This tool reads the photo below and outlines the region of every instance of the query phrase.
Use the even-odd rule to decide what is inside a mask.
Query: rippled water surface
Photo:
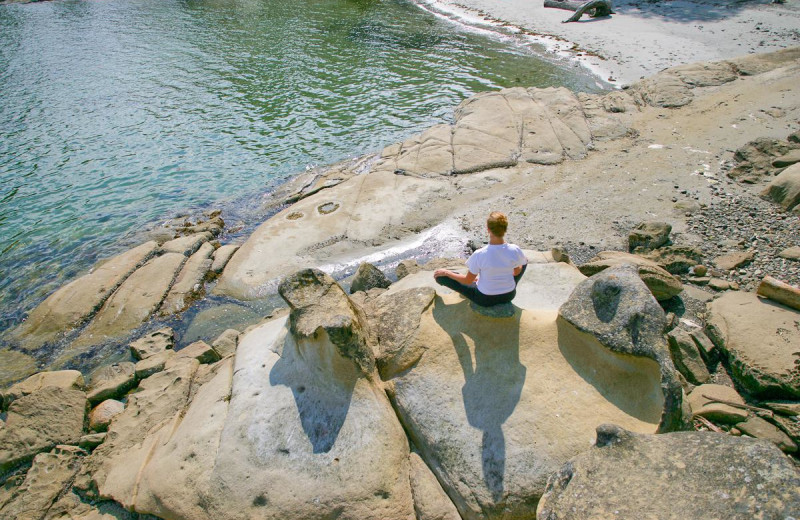
[[[0,5],[0,330],[19,320],[21,312],[97,261],[126,247],[134,231],[184,210],[214,206],[238,208],[309,165],[330,163],[354,155],[377,150],[431,124],[448,120],[456,104],[471,93],[515,85],[566,85],[577,90],[597,89],[593,78],[536,58],[530,49],[459,27],[402,0],[92,0]]]

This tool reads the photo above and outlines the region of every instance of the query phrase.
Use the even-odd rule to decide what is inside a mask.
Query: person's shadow
[[[465,300],[457,304],[446,305],[438,298],[433,310],[434,319],[449,334],[465,377],[462,393],[467,418],[470,425],[482,431],[482,467],[484,481],[495,503],[503,499],[506,456],[506,445],[502,427],[519,402],[527,370],[519,361],[519,332],[521,309],[514,307],[513,316],[502,318],[491,318],[483,316],[470,309],[470,302]],[[474,364],[470,344],[474,344]]]

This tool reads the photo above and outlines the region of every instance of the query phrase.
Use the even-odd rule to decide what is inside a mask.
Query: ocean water
[[[94,262],[133,245],[140,230],[183,212],[216,207],[254,227],[246,209],[296,172],[381,149],[435,123],[448,121],[456,104],[473,93],[512,86],[564,86],[586,92],[600,89],[596,79],[574,67],[541,57],[541,50],[506,37],[488,35],[435,16],[407,0],[58,0],[50,2],[0,5],[0,331],[16,324],[30,308],[58,287],[91,267]]]

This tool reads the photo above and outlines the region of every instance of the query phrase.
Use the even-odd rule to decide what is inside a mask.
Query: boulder
[[[164,370],[167,364],[175,355],[175,351],[170,349],[154,355],[140,361],[135,364],[135,376],[137,380],[142,380],[156,373]]]
[[[578,267],[585,276],[591,276],[611,267],[620,266],[624,264],[632,264],[637,266],[639,275],[658,301],[668,300],[682,291],[682,285],[680,281],[655,263],[640,256],[622,252],[606,251],[600,253],[588,262]]]
[[[595,447],[569,461],[549,479],[546,491],[537,511],[537,518],[542,520],[603,518],[657,518],[667,520],[693,518],[787,518],[793,516],[800,506],[800,474],[790,461],[771,443],[755,439],[741,438],[709,432],[677,432],[660,435],[645,435],[628,432],[614,425],[603,425],[597,429],[597,441]]]
[[[227,329],[212,343],[212,347],[217,353],[220,358],[222,358],[235,353],[238,343],[240,335],[239,331],[232,329]]]
[[[87,397],[90,402],[94,404],[101,402],[107,399],[117,398],[122,396],[136,385],[135,366],[133,362],[122,362],[100,367],[91,374]]]
[[[743,433],[752,437],[766,440],[774,444],[783,451],[787,453],[793,453],[797,452],[797,445],[786,434],[773,424],[759,417],[749,417],[744,421],[737,424],[736,427]]]
[[[180,253],[167,253],[150,261],[131,275],[108,300],[92,321],[72,344],[72,350],[79,351],[84,348],[122,337],[146,321],[161,303],[186,258]]]
[[[213,261],[211,268],[211,272],[218,275],[222,272],[230,259],[239,248],[239,244],[228,244],[220,247],[214,252]]]
[[[655,432],[665,411],[659,366],[653,360],[629,355],[618,355],[605,349],[592,335],[582,335],[557,322],[557,309],[583,277],[575,268],[563,263],[530,264],[518,288],[518,298],[525,308],[516,307],[512,317],[492,318],[473,311],[468,300],[434,283],[431,272],[422,272],[403,278],[377,299],[422,297],[417,306],[420,321],[405,319],[402,354],[413,353],[413,361],[386,382],[397,411],[419,453],[457,508],[462,518],[531,518],[549,474],[564,461],[587,448],[597,424],[611,420],[638,431]],[[437,294],[429,305],[424,288],[434,288]]]
[[[690,333],[691,332],[678,328],[669,332],[668,337],[668,342],[673,362],[680,373],[691,383],[695,385],[707,383],[711,377],[698,348]]]
[[[354,293],[358,291],[367,291],[374,288],[387,288],[391,285],[391,281],[378,268],[371,264],[365,262],[360,264],[351,283],[350,293]]]
[[[761,197],[779,204],[785,211],[790,211],[800,204],[800,164],[795,164],[787,168],[771,181],[765,189],[761,193]]]
[[[755,257],[755,251],[745,251],[739,252],[731,253],[717,257],[713,261],[717,268],[728,271],[742,267],[750,264]]]
[[[86,453],[78,447],[59,445],[49,453],[40,453],[34,458],[32,466],[28,471],[24,481],[13,498],[0,509],[0,516],[5,519],[12,520],[19,520],[52,518],[46,515],[55,502],[70,489],[73,480],[80,467],[82,458]]]
[[[177,253],[185,256],[189,256],[195,253],[201,246],[203,244],[213,239],[213,235],[209,232],[203,232],[186,236],[180,237],[165,243],[161,246],[161,251],[164,253]]]
[[[64,370],[62,371],[46,371],[37,373],[14,385],[2,393],[2,409],[7,409],[10,404],[15,400],[26,395],[36,392],[48,386],[52,386],[64,389],[70,389],[85,390],[85,383],[81,372],[74,370]]]
[[[148,334],[129,344],[131,355],[137,360],[143,360],[174,347],[174,332],[170,327],[166,327]]]
[[[96,406],[89,414],[89,429],[98,432],[105,432],[110,424],[112,419],[124,411],[125,404],[120,401],[111,399],[107,399]]]
[[[94,449],[105,441],[107,434],[106,432],[101,432],[99,433],[95,433],[84,435],[79,439],[78,445],[79,447],[90,451]]]
[[[757,291],[758,295],[772,300],[792,308],[796,310],[800,310],[800,288],[791,285],[769,276],[765,276],[759,285]]]
[[[458,511],[437,480],[435,476],[417,453],[413,452],[410,455],[410,480],[414,503],[414,508],[417,520],[461,520]]]
[[[733,406],[727,403],[745,404],[743,399],[734,388],[716,384],[704,384],[696,387],[689,395],[688,400],[694,416],[701,416],[718,423],[735,424],[747,419],[748,415],[747,410],[742,407]]]
[[[220,355],[208,344],[202,341],[197,341],[177,351],[175,358],[190,358],[195,359],[202,364],[213,363],[220,360]]]
[[[744,292],[727,292],[717,299],[709,303],[706,330],[707,335],[727,358],[731,369],[731,374],[739,385],[756,396],[767,398],[800,398],[800,369],[796,362],[796,345],[800,344],[800,333],[795,324],[800,318],[798,311],[767,301],[760,300],[755,294]]]
[[[406,259],[401,261],[400,261],[395,269],[395,274],[397,279],[399,280],[410,274],[412,274],[420,271],[421,267],[415,259]]]
[[[86,395],[83,391],[70,388],[66,389],[50,386],[15,400],[9,407],[5,428],[0,429],[0,475],[16,465],[28,461],[37,454],[51,449],[58,444],[76,444],[82,435],[86,411]]]
[[[73,281],[56,291],[34,309],[23,323],[14,331],[13,336],[23,349],[30,351],[35,350],[47,343],[52,343],[67,331],[83,324],[94,314],[125,279],[154,254],[158,247],[157,242],[151,241],[104,261],[95,266],[91,272]]]
[[[666,222],[652,221],[645,221],[636,225],[629,235],[628,240],[629,251],[633,252],[638,249],[649,250],[656,249],[668,243],[670,234],[672,230],[672,226]]]
[[[704,266],[698,265],[702,260],[702,252],[698,249],[693,247],[679,246],[665,246],[643,255],[646,258],[655,262],[671,274],[679,274],[686,273],[692,270],[693,274],[697,276],[704,276],[707,271]]]
[[[672,362],[664,333],[666,325],[666,315],[640,278],[637,267],[633,265],[622,265],[601,272],[582,282],[559,310],[559,318],[563,326],[573,328],[577,333],[590,335],[598,340],[601,345],[616,355],[640,357],[654,361],[659,373],[661,400],[663,407],[659,428],[660,432],[676,430],[684,426],[686,419],[683,415],[682,404],[682,391]]]
[[[196,299],[204,293],[203,281],[212,264],[210,257],[214,250],[213,246],[206,241],[186,262],[172,285],[159,310],[160,316],[167,316],[181,312],[187,308]]]

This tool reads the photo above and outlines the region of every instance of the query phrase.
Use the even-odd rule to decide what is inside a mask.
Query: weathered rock
[[[208,344],[202,341],[197,341],[177,351],[175,358],[189,358],[196,359],[201,364],[213,363],[220,360],[220,355]]]
[[[148,334],[129,344],[130,351],[133,357],[138,360],[146,359],[174,347],[174,332],[170,327],[166,327]]]
[[[800,415],[800,402],[784,401],[769,401],[762,404],[779,414],[787,416],[796,416]]]
[[[800,394],[800,368],[796,363],[796,345],[800,344],[800,332],[795,325],[800,315],[797,311],[769,302],[762,301],[754,293],[738,292],[729,292],[709,304],[706,331],[709,337],[727,358],[734,378],[744,389],[757,396],[779,398],[797,398]]]
[[[635,265],[621,265],[604,271],[582,282],[559,310],[559,318],[581,333],[593,335],[604,346],[616,354],[638,356],[651,359],[657,364],[660,375],[660,388],[664,405],[659,427],[660,432],[678,430],[685,424],[682,407],[682,391],[672,362],[664,333],[666,322],[665,314],[640,278]]]
[[[83,331],[77,340],[71,345],[76,350],[122,337],[143,323],[159,306],[185,260],[183,255],[176,253],[167,253],[150,261],[131,275],[107,301],[94,319]]]
[[[585,276],[591,276],[611,267],[616,267],[625,264],[632,264],[636,266],[640,277],[648,287],[655,298],[660,301],[669,299],[681,292],[682,286],[680,281],[655,263],[640,256],[622,252],[606,251],[600,253],[590,261],[578,267]]]
[[[674,329],[668,335],[668,342],[673,361],[675,366],[684,377],[691,383],[695,385],[707,383],[711,377],[697,346],[689,332],[681,329]]]
[[[128,391],[134,387],[136,383],[135,372],[135,365],[131,362],[122,362],[100,367],[91,374],[87,397],[90,403],[96,404],[105,400],[121,397]]]
[[[220,247],[214,252],[212,265],[210,269],[212,273],[219,274],[223,271],[228,262],[233,255],[239,248],[239,244],[228,244]]]
[[[710,288],[716,291],[739,290],[739,285],[735,282],[733,282],[719,278],[710,278],[706,285]]]
[[[156,242],[151,241],[96,265],[91,272],[77,279],[56,291],[30,313],[25,321],[14,331],[13,336],[24,350],[36,350],[46,343],[54,342],[64,332],[79,326],[86,322],[102,305],[111,294],[125,279],[154,254],[158,246]]]
[[[771,443],[747,438],[740,438],[708,432],[678,432],[661,435],[633,434],[611,424],[598,427],[596,446],[566,463],[550,480],[537,512],[539,520],[605,518],[639,518],[656,517],[660,519],[711,518],[784,518],[793,516],[800,506],[800,475],[791,462]]]
[[[20,463],[28,461],[38,453],[49,450],[59,444],[76,444],[82,434],[86,411],[86,395],[83,391],[71,388],[65,389],[50,386],[20,398],[11,403],[7,414],[6,427],[0,430],[0,474]]]
[[[182,312],[196,299],[204,293],[203,281],[212,264],[210,257],[214,250],[212,245],[206,242],[186,261],[164,300],[159,310],[160,316],[166,316]]]
[[[795,208],[800,202],[800,164],[796,164],[787,168],[771,181],[767,187],[761,192],[761,196],[778,204],[785,210],[789,211]]]
[[[734,159],[739,164],[728,172],[728,176],[742,182],[751,183],[759,182],[763,177],[772,175],[776,169],[772,164],[774,159],[789,152],[793,147],[787,142],[775,139],[765,138],[759,138],[748,143],[737,150],[734,155]]]
[[[351,283],[350,293],[354,293],[358,291],[367,291],[373,288],[387,288],[391,285],[391,281],[378,268],[371,264],[365,262],[360,264]]]
[[[136,363],[134,371],[137,380],[141,380],[165,369],[166,365],[175,355],[175,351],[170,349],[151,356]]]
[[[800,310],[800,288],[793,286],[769,276],[765,276],[759,285],[757,291],[758,295],[772,300],[797,310]]]
[[[92,450],[94,449],[105,441],[107,434],[106,432],[101,432],[99,433],[88,434],[81,437],[78,443],[78,446],[86,450]]]
[[[655,262],[671,274],[678,274],[685,273],[693,269],[696,276],[703,276],[706,274],[705,267],[698,265],[702,260],[702,252],[697,248],[681,246],[666,246],[645,254],[644,257]]]
[[[419,325],[408,327],[411,334],[403,351],[418,353],[416,363],[387,382],[397,411],[416,447],[464,518],[531,517],[549,473],[563,461],[585,449],[599,421],[612,420],[639,431],[656,432],[664,407],[659,368],[653,360],[613,354],[600,345],[594,337],[580,334],[557,323],[557,309],[583,277],[574,267],[564,263],[530,264],[517,290],[520,304],[511,318],[490,318],[473,312],[468,301],[435,283],[430,271],[411,275],[396,283],[380,298],[433,286],[439,295],[427,306],[420,305]],[[626,386],[614,383],[624,379]]]
[[[22,352],[9,349],[2,349],[0,352],[0,387],[5,387],[12,383],[19,381],[37,372],[38,366],[36,360],[31,356]]]
[[[708,363],[712,362],[716,359],[718,351],[713,343],[706,334],[699,330],[690,332],[690,335],[698,349],[704,360]]]
[[[752,76],[773,70],[791,64],[800,57],[800,49],[796,46],[768,53],[758,53],[750,54],[728,60],[738,71],[740,75],[747,76]]]
[[[783,155],[774,159],[772,165],[777,168],[784,168],[792,165],[796,163],[800,162],[800,149],[794,149]]]
[[[693,100],[693,96],[690,86],[685,83],[678,75],[670,71],[664,71],[656,75],[641,81],[633,85],[632,89],[639,94],[646,103],[654,107],[675,108],[687,105]]]
[[[52,386],[64,389],[70,389],[85,390],[85,383],[82,374],[76,370],[66,370],[62,371],[44,371],[33,375],[2,392],[2,409],[7,409],[10,404],[15,400],[26,395],[36,392],[48,386]]]
[[[232,329],[226,329],[212,344],[212,348],[216,351],[220,358],[222,358],[235,353],[240,335],[239,331]]]
[[[728,271],[748,265],[755,257],[755,251],[743,251],[728,254],[715,258],[714,263],[717,268]]]
[[[682,65],[668,69],[669,72],[679,77],[683,82],[691,87],[701,87],[716,86],[736,80],[738,76],[735,68],[730,62],[724,61],[717,62],[705,62]]]
[[[413,274],[419,271],[421,268],[418,263],[415,259],[407,259],[399,262],[395,270],[395,274],[398,280],[399,280],[410,274]]]
[[[650,221],[638,223],[628,236],[628,241],[629,251],[633,252],[638,249],[650,250],[658,248],[668,243],[670,234],[672,230],[672,226],[666,222]]]
[[[705,384],[696,387],[689,395],[688,400],[691,407],[693,416],[701,416],[718,423],[735,424],[747,419],[748,414],[746,409],[726,404],[719,400],[744,405],[744,399],[732,388],[727,386],[715,384]]]
[[[111,399],[107,399],[96,406],[89,414],[89,428],[96,432],[105,432],[113,419],[115,417],[124,411],[125,404],[120,401]]]
[[[182,233],[187,234],[210,233],[214,237],[220,236],[225,226],[223,219],[218,216],[216,216],[204,222],[201,221],[194,225],[187,227],[182,230]]]
[[[34,459],[33,463],[15,497],[0,509],[0,516],[5,519],[12,520],[44,519],[49,510],[56,500],[70,488],[74,477],[80,468],[81,460],[85,453],[82,449],[74,446],[57,446],[51,453],[39,453]]]
[[[617,139],[628,135],[631,130],[632,115],[638,112],[638,107],[635,101],[626,91],[613,91],[602,96],[593,94],[579,93],[577,95],[581,102],[593,139],[603,141]]]
[[[414,508],[417,520],[461,520],[458,511],[422,458],[417,453],[411,452],[410,457],[410,480],[414,503]]]
[[[199,249],[201,245],[213,239],[212,233],[204,232],[181,237],[180,237],[165,243],[161,246],[161,251],[165,253],[177,253],[182,255],[189,256],[195,253]]]
[[[787,453],[795,453],[798,447],[786,434],[777,427],[762,418],[753,416],[742,422],[737,423],[736,427],[743,433],[753,437],[766,440],[774,444],[783,451]]]
[[[795,246],[785,249],[778,254],[779,257],[787,259],[796,261],[800,260],[800,246]]]

